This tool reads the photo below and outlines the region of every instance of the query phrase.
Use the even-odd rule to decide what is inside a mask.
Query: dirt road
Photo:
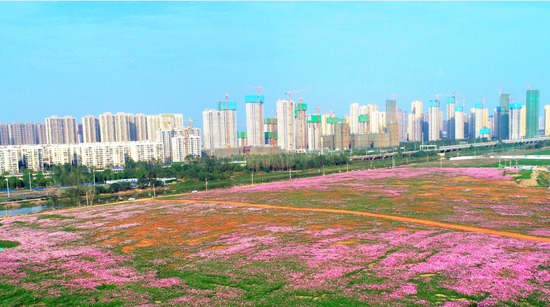
[[[484,228],[473,227],[421,219],[390,215],[365,212],[348,210],[334,209],[312,208],[293,207],[262,204],[256,204],[241,202],[227,201],[205,200],[172,199],[171,199],[172,200],[156,199],[153,201],[172,202],[197,203],[217,203],[241,206],[275,209],[285,210],[306,211],[359,215],[399,221],[419,224],[439,227],[471,232],[482,233],[497,235],[518,239],[545,242],[550,242],[550,238],[533,236],[510,232],[493,230]]]

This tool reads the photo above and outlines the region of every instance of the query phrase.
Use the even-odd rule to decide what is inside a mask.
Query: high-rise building
[[[430,114],[429,112],[425,112],[423,113],[422,114],[422,141],[429,141],[430,129]]]
[[[407,142],[408,140],[407,134],[408,120],[408,116],[407,111],[398,109],[397,112],[397,122],[398,128],[399,142]]]
[[[307,115],[308,135],[308,139],[307,137],[308,145],[308,150],[320,150],[322,147],[321,124],[321,115]]]
[[[544,116],[543,120],[544,124],[544,135],[546,136],[550,136],[550,105],[545,105],[544,108]]]
[[[504,93],[500,95],[500,116],[499,125],[500,123],[499,131],[500,135],[499,139],[501,140],[505,140],[509,139],[510,134],[509,129],[509,113],[510,95],[506,93]]]
[[[203,115],[204,148],[209,155],[213,155],[216,148],[229,147],[238,147],[237,138],[236,102],[229,102],[227,109],[224,101],[218,106],[218,110],[204,110]]]
[[[516,140],[521,139],[522,136],[521,117],[522,104],[518,103],[511,103],[509,106],[509,111],[510,135],[510,139],[512,140]]]
[[[264,126],[265,144],[267,144],[271,146],[277,146],[278,136],[277,119],[275,118],[265,118],[264,121]]]
[[[410,141],[422,141],[422,101],[418,100],[411,103],[411,112],[409,115],[409,122],[408,120],[409,125],[408,132]]]
[[[520,131],[520,136],[524,138],[526,137],[526,127],[527,109],[525,105],[523,105],[522,109],[521,107],[520,123],[520,127],[521,133]]]
[[[19,173],[19,161],[20,149],[15,146],[2,146],[0,149],[0,173],[4,172],[8,172],[10,174],[15,174]]]
[[[172,156],[173,152],[172,145],[172,138],[181,136],[185,138],[188,138],[192,136],[196,136],[201,137],[201,129],[194,127],[189,128],[187,127],[181,127],[183,128],[167,129],[162,129],[162,128],[157,131],[157,135],[156,142],[161,142],[164,147],[164,154],[166,160],[173,161],[173,157]],[[184,152],[185,156],[191,154],[188,152]],[[183,144],[187,144],[185,141]],[[182,145],[179,142],[178,145]],[[181,148],[185,148],[185,146]]]
[[[399,127],[397,121],[397,108],[395,100],[391,99],[392,100],[386,100],[386,131],[389,135],[390,142],[389,146],[399,145]]]
[[[25,145],[20,147],[21,153],[21,160],[26,169],[31,169],[34,171],[44,171],[44,163],[45,151],[43,145]]]
[[[526,94],[526,138],[533,138],[539,136],[539,102],[540,94],[539,90],[528,90]]]
[[[359,112],[359,104],[357,103],[353,103],[350,107],[350,128],[351,134],[357,134],[359,129],[359,124],[358,120]]]
[[[336,123],[336,118],[334,115],[330,114],[325,114],[321,116],[321,129],[322,135],[334,135],[334,123]]]
[[[447,105],[447,139],[455,139],[455,113],[456,101],[456,97],[449,97],[446,99]]]
[[[263,114],[264,95],[245,95],[246,109],[247,138],[248,138],[247,142],[249,146],[259,146],[263,145],[264,138],[263,127],[262,128],[264,115]]]
[[[82,118],[83,142],[84,143],[91,143],[100,142],[100,136],[101,136],[99,123],[99,119],[96,117],[92,115],[88,115]]]
[[[308,137],[307,128],[307,104],[303,103],[301,101],[295,104],[295,108],[294,115],[295,119],[294,124],[294,133],[293,131],[295,145],[295,149],[303,150],[307,149],[307,135]]]
[[[9,128],[9,124],[0,124],[0,145],[1,145],[5,146],[10,145]]]
[[[501,110],[500,106],[497,106],[494,110],[494,117],[493,132],[493,136],[495,139],[499,139],[500,137],[500,122],[501,118],[500,111]]]
[[[293,101],[279,99],[276,104],[277,108],[278,137],[278,143],[281,149],[288,150],[294,150],[296,145],[293,141],[294,137],[293,133],[294,129],[294,122],[295,118],[294,113],[295,106]]]
[[[107,143],[108,142],[115,142],[116,140],[116,125],[115,120],[116,122],[116,118],[112,113],[108,112],[104,112],[106,113],[99,115],[100,134],[100,138],[101,142]]]
[[[476,105],[475,103],[475,108],[473,113],[474,117],[473,118],[474,128],[473,132],[474,134],[474,138],[480,138],[481,130],[483,127],[484,129],[483,122],[483,104],[479,103],[477,103]]]
[[[465,138],[464,133],[464,115],[463,106],[455,106],[454,119],[455,117],[454,128],[454,138],[457,139],[463,139]]]
[[[76,119],[71,116],[66,116],[62,118],[58,118],[57,116],[53,116],[49,118],[46,118],[46,130],[47,144],[77,144],[77,138],[76,127],[77,129]]]
[[[143,141],[148,140],[147,129],[147,117],[142,113],[140,113],[135,115],[135,127],[136,141]]]
[[[431,141],[440,139],[440,107],[439,100],[434,100],[436,101],[430,101],[429,106],[429,140]]]
[[[192,135],[188,137],[183,136],[180,135],[172,137],[171,142],[172,154],[173,162],[184,162],[186,157],[191,155],[200,157],[201,153],[201,137],[196,135]]]
[[[161,114],[157,115],[146,115],[146,121],[147,139],[151,140],[155,140],[157,135],[157,131],[162,128],[165,129],[173,129],[185,127],[184,126],[183,114]],[[143,130],[142,125],[139,130]]]

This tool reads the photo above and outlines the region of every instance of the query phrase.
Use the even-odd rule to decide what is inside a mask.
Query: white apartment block
[[[77,128],[76,119],[71,116],[66,116],[62,118],[58,118],[57,116],[53,116],[45,119],[46,125],[46,132],[47,144],[77,144],[77,135],[76,130]]]
[[[258,95],[245,95],[246,109],[247,138],[247,142],[249,146],[258,146],[263,145],[264,141],[264,130],[263,132],[264,112],[263,108],[264,102],[264,96],[261,94],[259,98]]]
[[[293,150],[297,147],[294,141],[295,136],[293,135],[295,128],[294,129],[295,123],[294,125],[295,118],[294,114],[295,106],[293,101],[279,99],[276,104],[277,110],[278,140],[278,144],[281,149],[289,150]]]
[[[190,155],[197,156],[201,156],[201,136],[192,135],[188,137],[183,136],[179,135],[179,136],[172,137],[171,141],[172,155],[173,162],[184,162],[186,157]]]
[[[100,134],[100,138],[101,142],[107,143],[110,142],[114,142],[116,141],[116,137],[115,132],[116,131],[115,124],[116,117],[111,113],[110,112],[106,112],[103,114],[99,115]]]
[[[222,108],[222,110],[207,110],[203,111],[203,115],[204,149],[208,151],[208,153],[212,155],[215,149],[229,146],[238,147],[237,132],[236,109],[227,110]]]
[[[185,127],[184,126],[183,114],[161,114],[157,115],[146,115],[146,121],[147,139],[151,140],[155,140],[157,135],[157,131],[162,128],[163,129],[173,129]]]
[[[321,131],[322,135],[333,135],[334,133],[334,124],[328,122],[328,118],[334,118],[334,116],[329,114],[323,114],[325,115],[321,115]]]
[[[20,151],[19,147],[15,146],[2,146],[0,149],[0,172],[7,172],[10,174],[15,174],[19,173],[19,161]]]
[[[465,138],[464,131],[464,114],[463,107],[461,106],[456,106],[455,108],[455,112],[454,116],[455,120],[454,125],[454,135],[455,139],[463,139]]]
[[[63,164],[67,163],[75,165],[84,165],[88,167],[105,168],[123,166],[127,160],[132,159],[135,161],[146,161],[157,160],[164,161],[164,147],[162,143],[158,142],[153,142],[144,141],[140,142],[124,142],[102,143],[92,143],[69,145],[58,145],[48,146],[47,149],[50,164]]]
[[[359,123],[358,119],[359,113],[359,104],[357,103],[353,103],[350,107],[350,119],[349,123],[350,129],[350,134],[357,134],[359,131]]]
[[[20,146],[20,155],[22,163],[26,169],[31,169],[34,171],[44,171],[44,163],[45,153],[44,146],[38,145],[27,145],[25,146]]]
[[[88,115],[84,117],[83,116],[82,121],[82,122],[83,143],[91,143],[100,142],[100,135],[101,137],[100,130],[99,119],[96,117],[92,115]]]
[[[180,136],[185,137],[193,137],[191,136],[199,137],[200,142],[202,138],[201,135],[201,129],[194,127],[181,127],[183,128],[169,129],[160,129],[156,132],[157,134],[156,142],[162,143],[164,147],[164,159],[173,161],[172,152],[172,138]]]
[[[147,117],[142,113],[140,113],[135,115],[135,140],[138,141],[143,141],[148,140],[147,129]]]
[[[430,141],[435,140],[439,140],[440,138],[440,119],[441,113],[439,107],[439,101],[437,100],[435,101],[430,101],[429,108],[429,139]]]

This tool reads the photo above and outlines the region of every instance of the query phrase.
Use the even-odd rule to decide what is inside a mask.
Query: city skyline
[[[150,3],[108,4],[86,3],[1,3],[0,27],[7,29],[0,34],[0,64],[0,99],[4,105],[0,122],[42,122],[46,117],[71,115],[78,119],[91,114],[127,112],[148,114],[181,113],[194,119],[202,126],[202,111],[213,108],[229,94],[229,100],[237,102],[239,131],[245,131],[245,96],[255,94],[247,85],[264,87],[266,118],[276,109],[276,101],[285,98],[286,91],[312,88],[301,96],[311,107],[328,105],[339,117],[349,112],[349,105],[355,102],[364,105],[374,103],[382,105],[395,92],[398,108],[408,110],[411,101],[422,100],[425,106],[440,93],[442,99],[455,91],[466,91],[466,111],[486,97],[486,108],[493,110],[499,103],[497,84],[517,102],[525,104],[525,84],[542,91],[540,115],[546,102],[544,96],[549,79],[544,73],[549,67],[544,55],[550,36],[550,27],[544,17],[550,7],[547,3],[330,3],[315,5],[305,3],[186,3],[164,4]],[[278,16],[284,12],[292,23],[286,26]]]

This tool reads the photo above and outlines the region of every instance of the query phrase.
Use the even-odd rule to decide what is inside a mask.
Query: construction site
[[[380,112],[375,104],[360,108],[350,116],[346,114],[343,118],[336,117],[332,111],[322,115],[321,110],[331,106],[318,106],[313,114],[308,114],[308,105],[301,96],[296,103],[292,99],[292,94],[309,90],[290,91],[286,93],[289,99],[279,99],[276,103],[276,111],[272,111],[275,117],[264,117],[264,110],[265,98],[261,95],[262,87],[251,87],[257,90],[257,95],[245,95],[246,111],[246,131],[237,131],[237,110],[236,103],[228,101],[227,94],[225,101],[219,102],[217,110],[208,110],[203,111],[204,131],[204,153],[218,157],[226,157],[250,154],[255,155],[264,155],[282,153],[303,153],[315,151],[320,153],[324,150],[349,150],[361,148],[371,148],[394,147],[399,146],[400,130],[395,98],[386,101],[385,112]],[[401,125],[402,129],[406,129],[406,123]]]

